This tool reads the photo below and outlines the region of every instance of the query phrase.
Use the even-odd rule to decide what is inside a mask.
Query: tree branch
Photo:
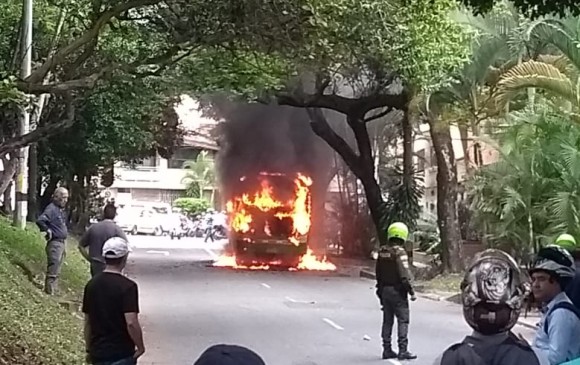
[[[306,110],[310,118],[310,124],[313,132],[325,141],[339,154],[355,175],[360,172],[359,157],[342,137],[336,133],[328,123],[325,117],[320,109],[312,108],[307,108]]]
[[[58,122],[49,124],[39,127],[35,130],[21,136],[18,136],[11,138],[0,144],[0,158],[4,157],[7,154],[17,149],[25,147],[33,143],[47,138],[60,132],[64,129],[71,127],[74,123],[75,111],[71,94],[67,94],[65,97],[66,108],[65,113],[66,117]]]
[[[398,95],[380,94],[375,94],[354,99],[341,96],[334,94],[317,95],[298,93],[288,94],[290,93],[282,93],[275,96],[279,105],[282,105],[305,108],[322,108],[334,110],[346,115],[364,115],[371,110],[383,107],[398,109],[404,108],[407,103],[407,95],[404,93]]]
[[[363,119],[363,122],[366,123],[383,117],[390,113],[393,109],[392,107],[388,107],[385,111],[379,113],[367,118]]]
[[[66,46],[62,48],[51,57],[50,57],[24,81],[28,83],[38,83],[42,81],[47,73],[64,61],[67,56],[81,48],[99,35],[102,28],[113,18],[131,9],[139,7],[154,5],[162,1],[163,0],[133,0],[117,5],[101,14],[99,18],[95,21],[89,30]]]

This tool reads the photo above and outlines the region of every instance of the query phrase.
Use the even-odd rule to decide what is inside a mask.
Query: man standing
[[[382,306],[383,314],[382,334],[383,344],[383,359],[397,358],[401,360],[417,359],[417,356],[408,351],[408,332],[410,316],[408,297],[410,295],[412,301],[416,300],[415,292],[411,284],[411,276],[407,256],[404,245],[408,238],[408,228],[404,223],[396,222],[389,226],[387,232],[388,243],[380,247],[376,264],[377,294]],[[392,330],[395,316],[397,318],[399,354],[393,351],[391,345]]]
[[[109,203],[104,207],[103,214],[103,220],[91,226],[84,234],[79,243],[79,249],[84,258],[90,263],[91,276],[95,276],[103,271],[105,267],[105,261],[102,255],[102,251],[104,243],[111,238],[116,237],[120,237],[127,241],[127,237],[120,227],[118,227],[114,221],[116,214],[116,208],[113,204]]]
[[[532,282],[532,291],[535,299],[544,305],[545,310],[532,346],[547,357],[551,365],[557,365],[580,357],[580,318],[580,314],[566,294],[564,290],[575,275],[574,261],[569,252],[558,246],[548,246],[541,249],[538,253],[530,271]]]
[[[145,353],[142,331],[138,316],[139,312],[138,291],[137,284],[123,275],[122,271],[126,265],[129,252],[129,246],[127,241],[120,237],[112,237],[104,243],[102,251],[106,266],[102,273],[92,278],[85,287],[82,310],[85,315],[85,327],[84,331],[87,356],[87,361],[92,364],[105,365],[135,365],[138,358]]]
[[[574,277],[567,286],[565,291],[569,298],[580,311],[580,250],[579,250],[575,239],[572,235],[568,234],[562,234],[556,239],[555,244],[567,250],[571,254],[575,261],[575,273]]]
[[[45,209],[36,222],[41,231],[45,232],[47,243],[46,247],[47,263],[47,268],[45,280],[45,292],[50,295],[55,294],[57,287],[61,267],[66,255],[66,246],[65,242],[68,234],[66,214],[64,208],[68,200],[68,191],[63,187],[58,187],[53,194],[53,200]]]

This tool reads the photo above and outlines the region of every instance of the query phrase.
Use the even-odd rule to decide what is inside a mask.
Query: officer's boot
[[[384,348],[382,356],[382,359],[394,359],[398,357],[397,353],[393,351],[391,347],[390,346]]]
[[[407,348],[401,348],[400,347],[398,357],[397,355],[398,360],[412,360],[417,359],[417,355],[414,354],[408,351]]]

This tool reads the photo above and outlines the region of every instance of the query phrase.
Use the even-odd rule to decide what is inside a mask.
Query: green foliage
[[[183,168],[187,169],[187,172],[181,181],[187,183],[186,191],[188,196],[196,198],[204,198],[204,192],[207,187],[210,187],[213,191],[215,183],[215,168],[213,159],[209,158],[207,151],[202,151],[194,161],[185,161]]]
[[[523,258],[539,246],[551,242],[554,237],[563,232],[569,232],[579,238],[580,206],[580,129],[557,110],[542,107],[535,111],[530,109],[514,114],[508,127],[499,137],[501,158],[499,162],[481,169],[471,183],[470,192],[475,220],[487,233],[490,244],[504,248]]]
[[[417,222],[421,212],[419,201],[423,195],[423,191],[420,180],[414,176],[411,180],[411,184],[405,184],[403,181],[403,173],[399,168],[391,169],[391,175],[395,176],[389,184],[382,188],[389,193],[384,207],[383,220],[383,232],[392,222],[404,222],[409,228],[412,233],[415,230]]]
[[[205,212],[210,206],[209,202],[205,199],[193,198],[178,198],[173,202],[173,206],[182,209],[187,215],[192,216]]]
[[[523,12],[535,17],[545,15],[556,14],[564,17],[569,11],[576,15],[580,14],[580,9],[574,0],[554,0],[550,1],[540,0],[513,0],[514,5]],[[479,14],[491,11],[498,0],[461,0],[461,2],[473,8],[474,11]]]
[[[82,364],[84,360],[84,346],[82,342],[82,321],[74,314],[66,310],[58,301],[63,299],[45,296],[40,289],[45,269],[45,242],[36,229],[32,227],[25,231],[14,228],[6,219],[0,219],[0,336],[3,340],[0,346],[0,362],[17,365],[66,364]],[[61,276],[60,285],[66,298],[78,303],[82,294],[82,289],[88,278],[88,265],[73,246],[77,243],[72,240]]]

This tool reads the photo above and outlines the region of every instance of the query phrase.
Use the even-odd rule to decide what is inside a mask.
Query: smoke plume
[[[220,125],[219,138],[220,149],[216,162],[217,172],[221,195],[224,202],[233,196],[242,193],[244,188],[239,179],[244,176],[255,176],[261,172],[285,173],[291,175],[299,172],[309,176],[314,180],[311,188],[313,208],[313,229],[320,226],[324,216],[324,203],[331,169],[332,153],[326,143],[313,133],[309,124],[309,117],[304,109],[270,105],[223,102],[214,103],[214,113],[225,121]]]

